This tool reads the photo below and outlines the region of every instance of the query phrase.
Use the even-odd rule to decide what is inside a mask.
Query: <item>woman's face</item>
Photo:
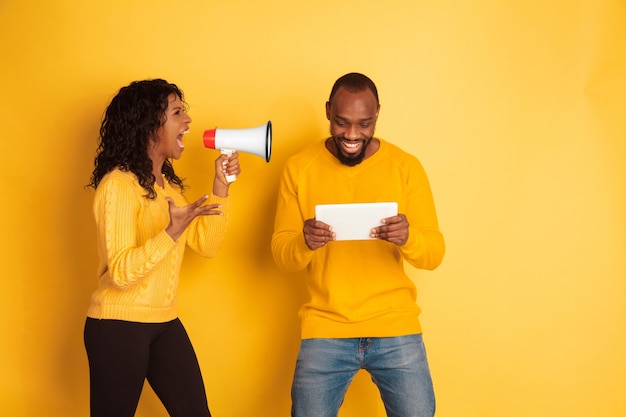
[[[185,107],[180,98],[175,94],[171,94],[168,99],[169,103],[164,115],[165,120],[161,127],[156,131],[156,141],[154,149],[152,153],[152,159],[179,159],[184,149],[183,136],[189,132],[189,125],[192,120],[185,111]]]

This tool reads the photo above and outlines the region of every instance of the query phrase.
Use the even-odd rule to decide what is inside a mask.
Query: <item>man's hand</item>
[[[305,242],[309,249],[314,250],[321,248],[329,241],[335,240],[335,234],[329,225],[320,221],[318,221],[313,218],[305,221],[303,231]]]
[[[169,204],[170,222],[165,230],[173,240],[177,240],[184,231],[197,216],[212,215],[222,215],[223,213],[217,209],[221,208],[220,204],[202,205],[209,197],[205,195],[193,203],[181,207],[177,207],[172,198],[166,198]]]
[[[382,220],[383,225],[372,229],[371,237],[391,242],[398,246],[402,246],[407,242],[409,234],[409,224],[405,214],[399,214]]]

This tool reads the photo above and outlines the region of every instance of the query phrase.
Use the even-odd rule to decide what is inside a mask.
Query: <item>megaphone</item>
[[[236,151],[240,151],[257,155],[265,158],[266,162],[270,162],[272,139],[272,125],[270,120],[265,124],[254,128],[238,129],[228,129],[218,128],[206,130],[203,135],[203,140],[205,148],[220,150],[222,154],[229,155]],[[236,175],[226,175],[227,182],[232,182],[236,180]]]

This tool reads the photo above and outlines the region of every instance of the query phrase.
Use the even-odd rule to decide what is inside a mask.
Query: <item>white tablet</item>
[[[382,225],[381,220],[385,218],[394,216],[398,214],[398,206],[396,202],[378,202],[372,203],[332,204],[316,205],[315,210],[315,218],[331,226],[336,235],[336,240],[371,240],[370,234],[372,228]]]

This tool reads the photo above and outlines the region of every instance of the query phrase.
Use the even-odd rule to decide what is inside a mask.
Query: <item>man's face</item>
[[[367,153],[374,133],[379,110],[379,106],[373,93],[368,89],[357,92],[352,92],[342,87],[335,94],[331,102],[326,102],[326,114],[330,124],[330,134],[336,149],[334,154],[342,164],[353,166],[359,164],[365,158],[371,155]]]

